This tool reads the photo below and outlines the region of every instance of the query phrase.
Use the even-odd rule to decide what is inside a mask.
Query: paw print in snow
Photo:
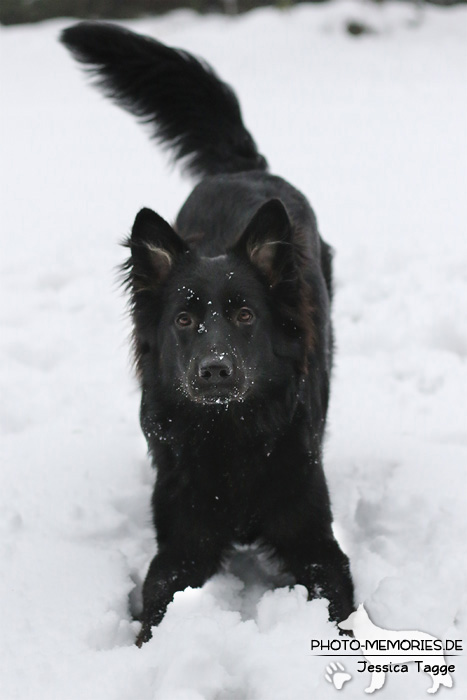
[[[325,678],[329,683],[332,683],[337,690],[341,690],[344,684],[352,678],[350,674],[346,672],[345,667],[339,662],[335,663],[333,662],[326,667],[326,671]]]

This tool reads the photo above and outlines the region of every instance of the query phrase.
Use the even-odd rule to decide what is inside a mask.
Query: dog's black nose
[[[227,356],[217,357],[210,356],[200,361],[198,369],[198,376],[207,382],[213,384],[225,383],[231,380],[233,373],[233,363]]]

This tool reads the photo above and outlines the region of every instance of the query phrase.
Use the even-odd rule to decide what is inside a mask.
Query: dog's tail
[[[184,51],[170,48],[153,39],[139,35],[115,25],[96,22],[82,22],[62,31],[61,40],[79,62],[84,64],[96,78],[96,83],[103,93],[145,123],[150,124],[156,139],[172,148],[175,159],[182,159],[186,168],[194,175],[209,175],[267,169],[267,163],[243,123],[239,103],[232,89],[220,80],[209,66]]]

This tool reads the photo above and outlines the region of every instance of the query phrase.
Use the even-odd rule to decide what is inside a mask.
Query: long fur
[[[61,40],[79,62],[85,65],[96,78],[96,84],[106,95],[126,110],[151,126],[153,137],[170,148],[176,160],[181,159],[186,169],[193,175],[214,175],[220,173],[267,169],[266,159],[258,153],[255,143],[243,123],[239,103],[231,88],[220,80],[211,68],[184,51],[171,49],[151,38],[142,37],[115,25],[103,23],[82,22],[62,31]],[[210,119],[206,119],[205,104],[210,108]]]
[[[319,234],[316,218],[306,198],[286,181],[267,172],[267,164],[244,125],[236,96],[207,65],[186,53],[112,25],[85,22],[64,31],[62,41],[91,72],[100,90],[151,127],[154,136],[174,153],[200,181],[182,207],[173,227],[149,208],[138,212],[127,245],[131,254],[123,268],[132,310],[135,359],[142,392],[140,420],[158,474],[152,501],[158,547],[143,588],[142,628],[136,644],[148,641],[177,589],[200,586],[219,569],[234,545],[263,547],[279,559],[283,570],[308,588],[310,596],[327,596],[332,620],[347,618],[353,608],[353,589],[348,560],[333,537],[331,507],[322,464],[322,447],[328,404],[333,348],[331,319],[332,271],[331,250]]]

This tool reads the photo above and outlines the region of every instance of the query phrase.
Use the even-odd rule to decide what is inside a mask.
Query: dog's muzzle
[[[225,353],[211,353],[194,362],[190,369],[188,383],[188,392],[192,400],[203,403],[225,403],[241,399],[245,392],[245,375],[239,368],[232,355]]]

